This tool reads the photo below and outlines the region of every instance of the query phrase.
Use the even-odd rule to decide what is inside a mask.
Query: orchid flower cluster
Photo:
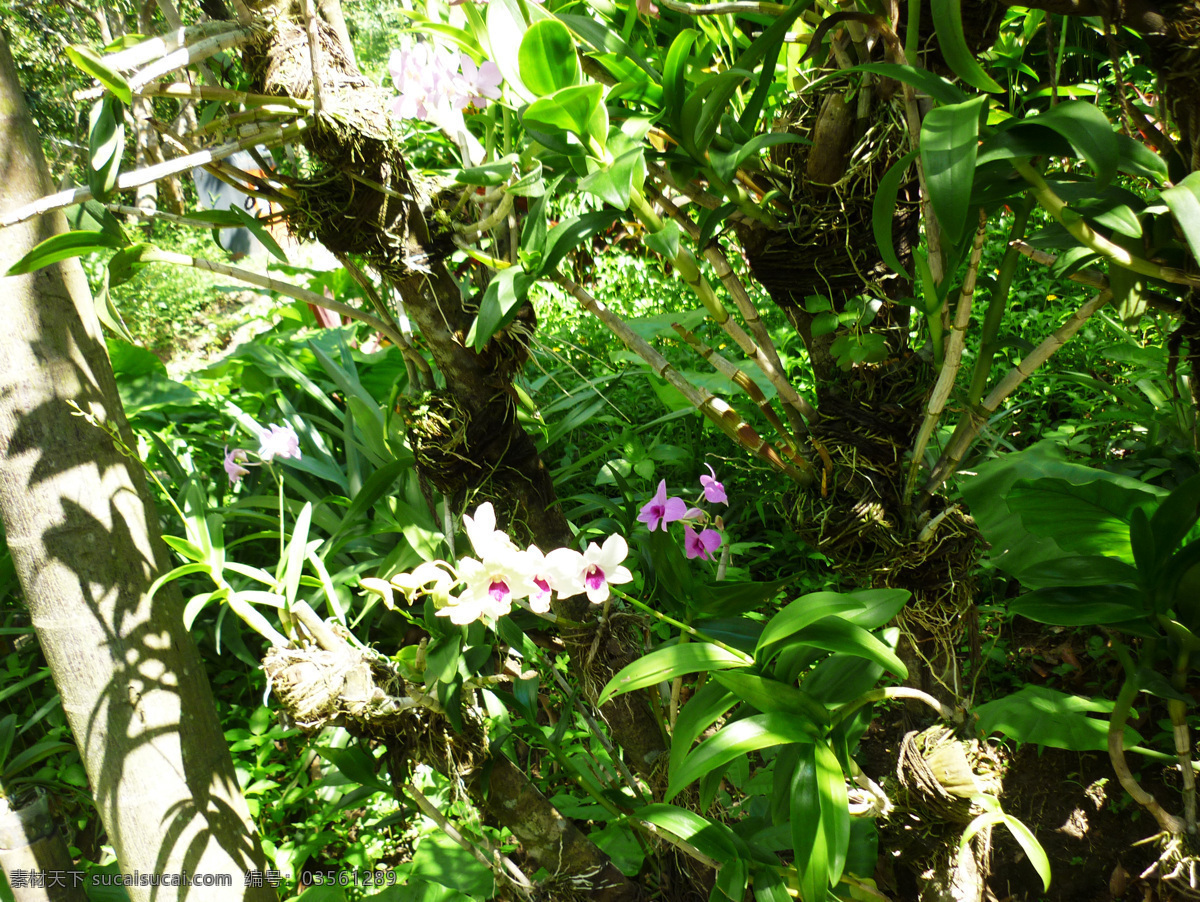
[[[722,538],[717,529],[704,527],[710,516],[699,507],[689,506],[682,498],[675,496],[667,497],[666,480],[661,480],[656,493],[641,510],[637,519],[645,524],[652,532],[660,527],[665,531],[671,522],[684,521],[684,545],[686,556],[690,559],[698,557],[705,560],[711,560],[715,551],[721,546]],[[711,466],[706,464],[710,473],[699,477],[704,500],[712,504],[729,504],[723,484],[717,480],[715,472]],[[702,527],[699,533],[693,526],[693,522]]]
[[[243,464],[254,466],[271,463],[277,458],[298,459],[302,457],[299,444],[299,437],[291,425],[272,425],[268,427],[258,427],[260,444],[256,455],[260,460],[256,463],[249,463],[249,455],[254,452],[241,448],[225,449],[224,468],[232,484],[236,484],[250,472]]]
[[[479,620],[493,622],[510,613],[514,602],[523,600],[534,613],[548,613],[554,593],[562,599],[585,593],[593,605],[608,601],[611,586],[631,582],[634,576],[622,563],[628,554],[627,542],[619,535],[609,535],[601,545],[592,542],[583,553],[565,547],[543,554],[535,544],[521,550],[504,532],[496,529],[496,516],[490,502],[479,505],[473,517],[464,515],[464,525],[476,557],[463,557],[453,566],[442,560],[423,563],[409,573],[398,574],[389,580],[371,577],[360,579],[362,587],[381,596],[388,607],[394,607],[394,590],[399,590],[410,603],[416,596],[427,595],[433,599],[438,614],[461,626]]]
[[[478,66],[466,53],[456,54],[446,48],[427,42],[418,42],[406,49],[393,50],[389,63],[389,70],[400,95],[393,107],[393,114],[399,118],[427,120],[440,125],[446,120],[453,121],[459,113],[471,105],[482,109],[490,100],[499,100],[502,75],[497,65],[489,60]]]

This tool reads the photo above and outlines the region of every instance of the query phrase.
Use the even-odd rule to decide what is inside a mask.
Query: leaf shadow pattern
[[[82,269],[73,259],[24,276],[3,278],[7,328],[0,330],[0,514],[38,638],[57,685],[110,840],[126,874],[140,873],[145,882],[128,888],[134,901],[210,897],[211,890],[192,891],[183,873],[212,875],[228,888],[243,886],[245,870],[265,870],[265,861],[238,786],[199,654],[182,621],[182,601],[177,591],[163,591],[150,602],[147,590],[167,559],[139,464],[124,458],[107,434],[76,415],[81,409],[124,436],[129,433]],[[0,208],[9,208],[46,192],[46,168],[6,44],[0,34]],[[0,246],[0,270],[66,225],[60,213],[7,230]],[[221,898],[273,901],[275,890],[269,885],[221,892]]]

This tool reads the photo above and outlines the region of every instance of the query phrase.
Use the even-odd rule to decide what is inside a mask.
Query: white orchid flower
[[[458,562],[458,575],[465,586],[456,599],[451,597],[446,605],[436,612],[438,616],[448,616],[456,625],[464,625],[480,619],[493,621],[510,613],[514,599],[528,597],[538,591],[530,572],[526,554],[514,548],[510,553],[481,561],[465,557]]]
[[[551,584],[562,598],[585,592],[592,604],[600,604],[608,600],[610,593],[609,585],[632,582],[633,575],[622,563],[628,554],[628,547],[624,538],[618,535],[610,535],[601,546],[591,542],[583,554],[567,549],[556,549],[546,556],[547,570],[551,576]]]
[[[500,559],[513,554],[518,553],[518,549],[506,533],[496,529],[496,517],[491,502],[485,502],[477,507],[474,517],[464,515],[463,520],[465,529],[478,558],[483,559]]]

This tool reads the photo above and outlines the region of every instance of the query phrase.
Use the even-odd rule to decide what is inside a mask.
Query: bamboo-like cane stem
[[[679,323],[672,323],[673,329],[692,347],[719,372],[739,387],[757,404],[764,416],[784,441],[786,445],[785,450],[794,461],[798,456],[798,444],[795,438],[780,419],[759,387],[746,373],[705,343]]]
[[[964,416],[921,492],[924,498],[931,496],[959,466],[966,452],[974,442],[987,419],[1028,377],[1070,339],[1096,311],[1110,302],[1112,298],[1111,293],[1105,289],[1072,313],[1066,322],[1045,339],[1015,367],[1011,369],[1001,381],[976,409],[970,410]]]
[[[292,140],[302,134],[308,127],[306,120],[301,120],[286,128],[275,126],[212,149],[199,151],[136,171],[120,174],[114,192],[124,191],[224,159],[238,151],[257,144],[276,145]],[[0,228],[11,226],[53,210],[81,203],[93,197],[92,191],[85,186],[43,197],[6,214],[0,220]]]
[[[191,267],[230,277],[286,296],[322,307],[366,324],[378,331],[399,347],[403,348],[408,343],[396,327],[365,311],[276,279],[237,267],[183,254],[157,250],[144,258],[144,262],[158,262]]]
[[[760,436],[724,401],[693,386],[657,351],[631,329],[628,324],[579,285],[566,277],[559,276],[554,280],[569,291],[583,307],[598,318],[631,350],[647,362],[654,374],[668,382],[724,432],[748,450],[802,485],[810,484],[813,477],[811,464],[798,469],[782,457],[778,449]]]
[[[1157,264],[1137,256],[1098,233],[1078,215],[1069,210],[1068,206],[1053,190],[1041,175],[1028,163],[1019,159],[1013,161],[1014,168],[1030,185],[1041,206],[1079,242],[1107,258],[1113,263],[1141,274],[1173,283],[1193,287],[1200,287],[1200,278],[1178,269]]]
[[[738,345],[762,370],[785,404],[785,411],[794,432],[808,432],[806,421],[815,423],[820,417],[819,412],[799,394],[783,374],[782,365],[758,314],[756,307],[719,245],[713,245],[705,251],[706,259],[713,263],[714,271],[733,297],[748,324],[752,321],[757,324],[767,342],[767,350],[747,334],[721,305],[719,312],[708,308],[714,319]],[[684,212],[677,207],[649,182],[648,187],[660,205],[692,240],[699,240],[699,229]]]
[[[154,80],[177,70],[207,59],[217,54],[240,46],[250,41],[253,37],[253,33],[250,29],[241,28],[211,37],[170,52],[140,70],[127,80],[131,89],[137,92]]]
[[[967,329],[970,323],[974,294],[984,241],[987,233],[987,215],[981,210],[979,214],[980,223],[974,239],[967,269],[957,304],[954,320],[937,380],[926,407],[926,414],[914,444],[904,496],[908,498],[915,484],[927,443],[938,423],[953,389],[960,367]]]

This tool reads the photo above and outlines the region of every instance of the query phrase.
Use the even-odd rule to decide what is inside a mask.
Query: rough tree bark
[[[277,897],[272,886],[245,887],[244,871],[267,866],[238,785],[198,651],[182,620],[178,592],[161,591],[151,602],[146,593],[165,559],[140,465],[125,458],[105,432],[76,415],[72,403],[118,433],[129,433],[81,265],[73,259],[24,276],[2,279],[7,321],[0,342],[0,506],[10,549],[36,631],[82,755],[107,834],[126,873],[228,875],[228,888],[129,886],[132,902],[171,902],[182,899],[271,901]],[[46,167],[5,40],[0,33],[0,209],[10,209],[49,191]],[[66,228],[61,213],[5,231],[4,269],[45,238]]]

